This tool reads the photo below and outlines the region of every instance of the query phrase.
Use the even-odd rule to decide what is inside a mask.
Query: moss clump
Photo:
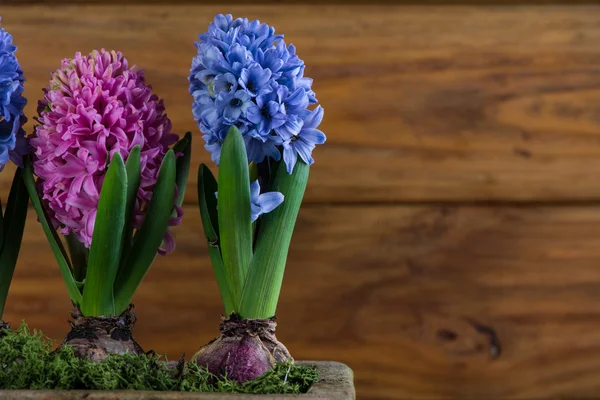
[[[193,362],[186,363],[182,374],[177,374],[166,366],[165,359],[157,356],[141,355],[110,355],[100,363],[76,357],[72,348],[66,346],[53,353],[53,342],[38,331],[30,332],[26,324],[22,324],[17,330],[4,330],[6,334],[0,337],[0,389],[57,389],[68,390],[81,389],[104,390],[136,390],[245,393],[252,394],[289,394],[306,392],[318,378],[318,371],[311,367],[281,363],[255,380],[241,384],[231,380],[213,375],[206,369]]]
[[[311,385],[318,380],[318,371],[312,367],[308,366],[298,366],[288,363],[279,363],[273,368],[254,380],[241,384],[226,378],[218,378],[210,373],[206,368],[198,366],[195,362],[188,362],[186,365],[186,370],[179,382],[178,390],[192,392],[222,392],[256,394],[294,394],[307,392]]]

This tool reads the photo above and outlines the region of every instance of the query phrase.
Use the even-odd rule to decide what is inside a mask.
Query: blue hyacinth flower
[[[249,67],[241,70],[240,77],[238,81],[239,85],[246,90],[246,91],[250,96],[255,97],[272,91],[271,87],[268,84],[271,77],[271,71],[268,69],[263,69],[257,62]]]
[[[273,90],[267,94],[261,95],[256,98],[256,104],[248,109],[247,114],[248,121],[256,125],[260,134],[269,134],[273,130],[278,128],[285,124],[287,119],[285,107],[283,103],[284,99],[283,97],[284,91],[281,87],[276,90]]]
[[[309,165],[313,165],[314,161],[311,155],[313,150],[317,144],[322,144],[326,141],[326,137],[324,133],[316,128],[322,120],[324,111],[322,107],[318,106],[315,110],[306,114],[303,120],[302,128],[299,133],[283,143],[283,158],[286,165],[287,172],[291,174],[297,161],[298,154],[303,161]]]
[[[245,115],[248,109],[254,104],[251,100],[250,95],[243,90],[238,90],[233,94],[226,92],[222,92],[217,96],[216,103],[217,108],[222,115],[224,120],[228,123],[235,123],[243,114]]]
[[[23,110],[27,102],[23,94],[25,78],[15,55],[17,48],[12,41],[12,36],[2,28],[0,28],[0,171],[11,159],[16,165],[22,166],[22,156],[28,152],[28,147],[24,137],[25,133],[21,126],[26,122]]]
[[[283,143],[280,137],[267,134],[261,134],[256,130],[251,130],[244,136],[244,140],[249,161],[257,163],[263,162],[266,158],[270,158],[279,161],[281,157],[281,154],[278,147]]]
[[[208,32],[199,35],[200,41],[196,43],[197,53],[192,62],[189,78],[189,90],[194,99],[192,110],[213,161],[219,163],[221,147],[230,126],[238,126],[245,142],[248,159],[257,163],[264,162],[266,158],[278,161],[286,151],[288,162],[293,165],[299,153],[303,160],[313,161],[311,153],[316,145],[325,141],[321,131],[316,137],[310,129],[316,129],[313,119],[309,128],[304,118],[312,113],[311,108],[317,101],[312,85],[312,79],[304,76],[304,62],[299,58],[293,45],[286,45],[282,35],[275,34],[274,28],[261,22],[219,14],[209,26]]]
[[[250,197],[251,209],[251,222],[255,222],[261,215],[271,212],[281,204],[284,202],[284,195],[279,192],[271,192],[260,194],[260,183],[256,180],[250,184],[250,191],[251,199]],[[214,192],[215,198],[218,198],[218,192]]]
[[[251,202],[251,221],[253,222],[257,220],[259,216],[270,212],[280,205],[284,200],[284,195],[279,192],[271,192],[260,194],[260,186],[258,181],[253,181],[250,186]]]

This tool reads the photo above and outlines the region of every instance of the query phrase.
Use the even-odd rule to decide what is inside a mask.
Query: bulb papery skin
[[[275,317],[268,319],[242,319],[234,313],[227,318],[223,319],[220,326],[221,335],[203,347],[194,355],[193,359],[200,367],[207,367],[212,374],[219,376],[225,376],[240,383],[253,380],[269,370],[279,362],[293,362],[294,360],[285,346],[276,339],[275,332],[277,323]]]
[[[44,90],[44,97],[38,104],[39,122],[29,140],[33,153],[33,169],[38,178],[37,184],[47,211],[56,228],[64,235],[72,234],[87,247],[91,246],[101,188],[112,157],[118,152],[125,162],[134,146],[140,146],[141,153],[140,157],[141,177],[131,224],[140,229],[153,193],[161,163],[170,147],[178,141],[178,135],[171,132],[171,122],[166,113],[164,104],[146,83],[143,71],[130,67],[127,60],[120,52],[103,50],[93,52],[86,56],[78,53],[71,59],[64,59],[60,69],[53,73],[49,84]],[[168,229],[164,240],[167,252],[173,250],[174,242]],[[175,216],[170,222],[170,226],[179,225],[183,209],[177,206]]]
[[[135,315],[132,311],[133,307],[131,304],[122,314],[116,317],[84,317],[76,306],[72,314],[73,320],[70,322],[71,330],[60,345],[57,350],[64,346],[68,346],[74,349],[75,356],[82,358],[89,358],[95,362],[100,362],[106,358],[109,354],[144,354],[142,347],[137,343],[133,337],[133,330],[136,319]]]

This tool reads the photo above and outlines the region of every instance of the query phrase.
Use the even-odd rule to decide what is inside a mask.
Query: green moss
[[[168,369],[162,357],[141,355],[112,355],[100,363],[78,359],[71,348],[65,347],[57,352],[52,352],[53,343],[39,331],[30,332],[27,325],[23,324],[16,330],[7,331],[0,339],[0,389],[48,389],[139,390],[205,392],[222,392],[260,394],[305,393],[318,378],[318,371],[309,366],[299,366],[281,363],[255,380],[241,384],[226,378],[218,378],[193,362],[186,363],[183,375],[176,376],[175,372]]]
[[[179,382],[178,390],[182,391],[197,392],[223,392],[257,394],[284,394],[305,393],[318,378],[318,371],[312,367],[308,366],[298,366],[287,363],[282,363],[278,364],[271,370],[256,379],[252,381],[241,384],[226,378],[222,378],[218,379],[204,368],[199,366],[193,362],[188,362],[186,366],[186,370],[182,378]]]

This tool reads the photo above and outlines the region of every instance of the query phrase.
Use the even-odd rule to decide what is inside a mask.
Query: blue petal
[[[288,110],[297,110],[306,109],[310,103],[305,91],[301,88],[297,88],[285,101],[285,104]]]
[[[284,200],[284,195],[279,192],[271,192],[265,193],[260,195],[258,199],[258,204],[262,210],[263,213],[267,213],[270,212],[280,205]]]
[[[195,74],[195,78],[202,82],[203,84],[208,85],[215,76],[215,71],[206,69],[202,69],[204,70],[201,70]]]
[[[227,60],[232,64],[236,62],[238,62],[242,64],[244,64],[247,58],[247,50],[242,46],[236,43],[237,44],[233,44],[229,49],[229,51],[227,54]]]
[[[16,143],[14,149],[9,152],[9,156],[11,161],[16,165],[23,168],[23,157],[30,153],[31,149],[29,144],[27,140],[24,136],[26,132],[22,129],[20,129],[16,137]]]
[[[280,160],[281,156],[280,152],[277,146],[272,142],[268,142],[264,144],[263,143],[262,149],[265,156],[266,157],[270,158],[276,161]]]
[[[269,80],[271,76],[271,72],[268,68],[263,70],[258,64],[255,67],[256,72],[257,76],[256,79],[257,87],[261,87],[265,85]]]
[[[315,162],[311,155],[313,150],[315,146],[304,141],[304,140],[300,139],[295,142],[294,145],[295,148],[302,160],[309,165],[311,165]]]
[[[279,108],[279,104],[277,102],[273,101],[269,101],[267,104],[267,113],[272,116],[276,114],[277,113]]]
[[[260,185],[257,179],[250,184],[250,188],[251,202],[254,203],[259,204],[260,198]]]
[[[276,113],[278,114],[273,115],[271,121],[271,125],[272,129],[275,129],[280,127],[285,124],[287,120],[287,116],[286,115],[281,113]]]
[[[239,90],[235,92],[235,96],[234,97],[239,99],[243,101],[244,102],[251,100],[251,97],[243,90]]]
[[[251,222],[255,222],[262,213],[262,211],[261,209],[258,205],[252,204],[251,205]]]
[[[271,129],[271,125],[269,121],[265,119],[262,119],[258,127],[259,133],[266,135],[269,134],[269,133]]]
[[[289,140],[293,136],[295,136],[299,134],[303,126],[303,120],[297,116],[292,114],[287,116],[286,123],[275,129],[278,134],[285,140]]]
[[[302,128],[301,136],[303,140],[309,143],[314,144],[321,144],[325,143],[326,139],[326,138],[325,134],[321,131],[317,129],[308,128],[304,128],[303,130]]]
[[[264,143],[258,139],[248,135],[244,137],[244,138],[248,160],[250,162],[260,163],[264,160],[265,156],[263,149]]]
[[[272,48],[265,51],[262,63],[263,68],[267,68],[273,72],[279,71],[284,64],[283,60],[279,58],[278,50]]]
[[[255,124],[256,124],[260,123],[263,119],[260,109],[256,106],[249,107],[246,113],[246,118],[251,122]]]
[[[0,146],[0,171],[2,171],[3,170],[5,165],[8,163],[9,159],[9,149],[6,147],[2,146],[1,148]]]
[[[217,14],[214,18],[214,26],[224,31],[227,31],[232,20],[232,15],[230,14],[225,15],[221,14]]]
[[[269,98],[268,94],[263,94],[256,97],[256,103],[259,108],[261,108],[269,101],[268,96]]]
[[[246,88],[246,86],[251,76],[249,69],[245,68],[241,70],[240,77],[238,80],[239,84],[243,87]]]
[[[245,115],[250,107],[254,106],[254,103],[250,101],[245,101],[240,108],[243,114]]]
[[[215,104],[217,108],[221,111],[226,107],[228,106],[230,101],[234,96],[233,94],[225,92],[220,92],[217,96],[215,100]]]
[[[224,108],[223,113],[223,117],[225,121],[233,123],[240,117],[242,112],[241,108],[237,107],[228,106]]]
[[[323,118],[324,111],[322,107],[321,106],[317,106],[313,111],[304,118],[304,127],[307,128],[316,128],[321,122]]]
[[[297,155],[296,150],[289,144],[284,142],[283,158],[286,165],[286,169],[289,175],[290,174],[291,174],[297,161]]]
[[[237,81],[234,75],[230,73],[225,73],[215,77],[213,82],[214,88],[215,93],[224,92],[235,92],[237,88]]]

